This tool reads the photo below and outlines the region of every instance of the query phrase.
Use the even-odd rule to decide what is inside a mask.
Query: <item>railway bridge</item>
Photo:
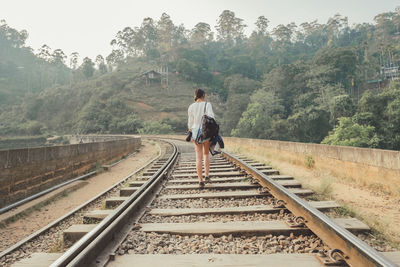
[[[387,193],[382,197],[396,199],[400,193],[400,154],[396,151],[390,151],[263,140],[225,138],[226,149],[222,153],[211,158],[211,180],[201,189],[198,184],[193,145],[184,141],[182,136],[74,136],[75,144],[66,146],[0,151],[0,178],[1,201],[0,220],[3,226],[0,246],[11,238],[10,225],[21,223],[30,215],[43,216],[49,201],[40,204],[41,209],[35,209],[38,201],[68,187],[71,192],[79,189],[82,195],[91,193],[85,183],[102,184],[101,176],[107,177],[107,182],[113,184],[97,191],[94,196],[44,226],[3,248],[0,254],[0,266],[257,266],[400,266],[399,245],[396,241],[400,222],[395,218],[385,234],[393,233],[393,241],[382,237],[372,223],[360,215],[363,208],[351,213],[337,190],[353,184],[346,192],[378,191]],[[62,195],[52,199],[55,209],[61,209],[56,202],[60,198],[73,202],[72,193]],[[349,194],[347,198],[356,201],[359,196]],[[72,188],[74,183],[80,183],[80,189]],[[365,199],[365,203],[371,203],[372,199]],[[331,188],[335,181],[338,187]],[[398,207],[393,213],[399,213]]]

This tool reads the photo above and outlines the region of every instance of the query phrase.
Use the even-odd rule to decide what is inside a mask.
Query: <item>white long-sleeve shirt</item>
[[[214,113],[213,112],[211,103],[207,102],[195,102],[190,105],[188,109],[188,129],[192,129],[193,131],[193,136],[195,134],[194,131],[196,131],[201,128],[201,124],[202,116],[205,114],[215,119]],[[204,110],[205,104],[207,104],[205,113]]]

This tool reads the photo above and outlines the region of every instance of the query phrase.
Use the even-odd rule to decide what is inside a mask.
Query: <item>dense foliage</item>
[[[208,23],[200,22],[189,30],[182,25],[175,25],[169,15],[164,13],[159,20],[145,18],[140,26],[124,27],[111,42],[112,52],[105,58],[99,55],[94,61],[86,57],[78,68],[78,53],[71,54],[69,69],[65,64],[65,56],[59,48],[52,52],[44,45],[36,56],[23,44],[28,34],[10,28],[3,21],[0,36],[0,53],[15,56],[0,62],[0,85],[0,104],[10,103],[10,92],[24,91],[18,96],[23,105],[7,106],[8,111],[0,116],[0,134],[39,134],[51,131],[97,133],[154,133],[183,132],[185,128],[186,107],[190,104],[190,96],[195,86],[205,87],[210,94],[224,135],[308,142],[395,149],[400,149],[400,107],[399,84],[393,81],[385,88],[389,82],[382,68],[398,67],[400,60],[400,8],[393,12],[378,14],[373,24],[364,23],[350,26],[346,17],[335,15],[323,25],[316,21],[299,24],[279,25],[270,30],[268,18],[260,16],[255,23],[255,30],[248,36],[244,35],[245,23],[232,12],[226,9],[220,14],[214,33]],[[149,70],[155,70],[168,67],[170,75],[169,86],[144,85],[142,73]],[[6,64],[29,66],[35,64],[52,71],[44,71],[52,80],[42,78],[41,68],[25,69],[29,74],[19,73],[20,77],[35,77],[40,83],[29,80],[29,91],[23,84],[11,81],[21,70]],[[157,116],[153,116],[156,109],[160,112]],[[21,58],[31,59],[24,63]]]

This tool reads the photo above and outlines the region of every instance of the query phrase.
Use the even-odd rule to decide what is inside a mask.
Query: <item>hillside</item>
[[[0,113],[7,109],[12,105],[22,100],[26,94],[36,94],[44,89],[56,84],[64,84],[70,81],[70,71],[64,63],[66,57],[63,52],[59,49],[52,51],[47,46],[43,46],[38,54],[35,55],[32,48],[26,46],[25,42],[28,37],[28,32],[24,30],[19,31],[10,27],[3,19],[0,22]]]
[[[396,11],[377,14],[372,25],[368,23],[349,25],[348,18],[335,13],[324,25],[316,21],[284,25],[269,29],[269,21],[264,15],[257,18],[255,30],[247,37],[244,33],[245,23],[230,10],[223,10],[217,21],[216,32],[206,23],[200,22],[189,30],[180,25],[175,25],[168,14],[163,13],[159,19],[145,18],[140,26],[126,27],[116,33],[115,39],[111,40],[112,51],[105,59],[100,56],[96,57],[96,65],[87,57],[79,68],[72,66],[69,70],[72,78],[65,84],[55,79],[48,88],[25,94],[20,101],[4,107],[0,117],[0,135],[25,135],[79,133],[155,133],[184,132],[186,128],[186,108],[192,101],[192,92],[196,86],[204,87],[211,97],[222,134],[244,137],[356,146],[400,149],[400,83],[396,82],[400,77],[400,7]],[[142,73],[160,68],[169,69],[169,88],[165,88],[160,82],[147,85]],[[52,66],[58,62],[56,49],[52,58],[44,60]]]
[[[196,87],[194,83],[188,81],[174,73],[169,73],[169,88],[163,88],[160,82],[156,81],[146,85],[146,79],[142,74],[146,68],[151,70],[151,66],[144,64],[137,68],[137,64],[125,65],[116,71],[91,80],[63,86],[57,86],[46,89],[35,97],[25,99],[23,103],[11,110],[0,115],[2,123],[6,122],[8,127],[1,128],[3,134],[11,133],[16,131],[20,134],[65,133],[88,133],[105,132],[128,133],[137,132],[146,122],[150,124],[155,122],[160,123],[166,122],[171,126],[171,130],[182,132],[186,131],[187,107],[193,100],[193,92]]]

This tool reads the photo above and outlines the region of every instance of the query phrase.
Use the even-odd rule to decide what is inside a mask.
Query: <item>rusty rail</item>
[[[55,262],[50,265],[51,267],[68,266],[88,266],[90,265],[101,266],[105,265],[112,255],[110,248],[114,246],[114,243],[120,244],[117,240],[124,238],[134,224],[135,220],[140,217],[139,209],[145,208],[147,202],[155,196],[157,191],[156,188],[161,188],[161,183],[166,176],[168,172],[172,169],[179,154],[178,148],[174,144],[170,143],[173,147],[173,151],[169,158],[161,168],[145,183],[123,203],[114,210],[112,214],[105,219],[70,248],[59,258]]]

